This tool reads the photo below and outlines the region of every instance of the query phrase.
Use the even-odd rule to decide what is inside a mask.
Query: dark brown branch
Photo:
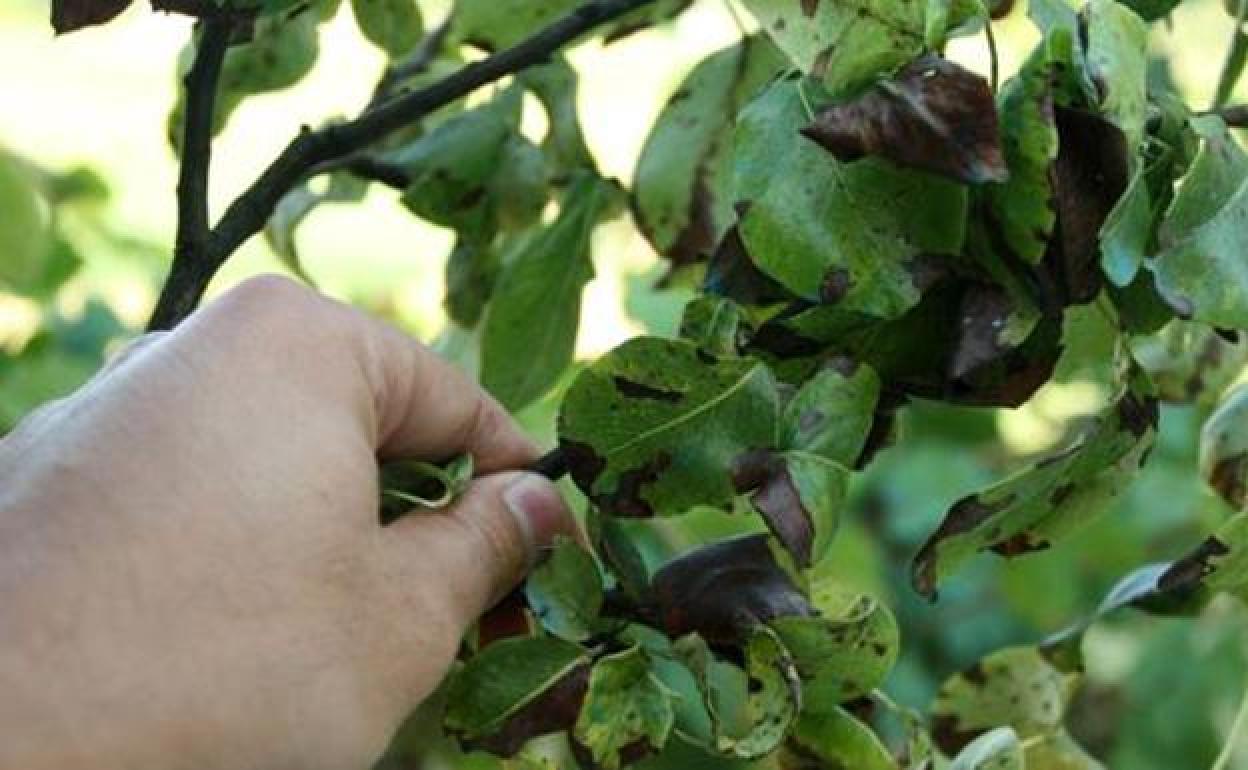
[[[346,172],[361,179],[382,184],[401,191],[407,189],[411,183],[410,175],[402,166],[368,154],[361,154],[338,159],[321,164],[308,171],[308,177],[337,172]]]
[[[212,130],[219,80],[235,23],[227,17],[213,17],[200,22],[195,57],[191,67],[184,79],[185,100],[180,173],[177,187],[178,219],[174,257],[174,265],[201,261],[210,233],[209,208],[209,180],[212,145]]]
[[[366,112],[350,122],[328,126],[316,131],[305,129],[237,200],[230,206],[210,236],[202,259],[175,263],[149,325],[151,329],[169,329],[191,313],[217,270],[245,241],[262,230],[281,198],[320,164],[357,153],[395,131],[416,122],[437,109],[467,95],[481,87],[546,61],[550,55],[588,31],[656,0],[593,0],[512,48],[466,66],[446,78],[426,88],[396,97]]]

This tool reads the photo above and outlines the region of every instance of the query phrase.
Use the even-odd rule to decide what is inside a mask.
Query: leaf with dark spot
[[[607,514],[625,516],[678,515],[697,505],[728,506],[735,496],[729,469],[734,458],[749,450],[776,445],[779,401],[775,383],[766,366],[754,359],[706,357],[693,342],[642,337],[626,343],[583,370],[564,397],[558,427],[561,444],[569,449],[569,466],[574,480],[585,494]],[[627,394],[619,388],[620,381],[629,383]],[[680,398],[658,397],[654,394],[677,394]]]
[[[664,631],[673,638],[696,632],[713,645],[738,645],[748,638],[750,627],[779,617],[811,615],[814,609],[776,558],[766,536],[754,535],[703,546],[668,563],[655,574],[652,583],[652,592]]]
[[[632,187],[633,213],[640,229],[658,253],[672,261],[673,269],[708,259],[733,221],[731,186],[732,131],[735,116],[746,101],[783,67],[783,57],[765,37],[755,36],[710,55],[698,65],[677,88],[653,126],[639,158]]]
[[[1200,446],[1200,470],[1205,479],[1226,503],[1236,510],[1248,510],[1248,385],[1240,385],[1227,395],[1202,428]]]
[[[604,770],[619,770],[625,763],[627,756],[637,760],[647,752],[638,753],[639,742],[653,752],[665,747],[675,723],[674,702],[677,696],[655,675],[649,656],[641,646],[602,658],[595,663],[590,675],[588,691],[573,730],[575,741],[588,750],[594,762]]]
[[[51,8],[51,22],[56,34],[64,34],[86,27],[104,24],[114,19],[130,6],[134,0],[53,0]]]
[[[844,358],[834,358],[806,382],[786,404],[781,421],[781,447],[813,453],[848,467],[854,467],[862,453],[873,424],[881,390],[880,378],[870,366]]]
[[[834,302],[838,308],[877,318],[895,318],[917,303],[930,282],[929,261],[961,251],[965,235],[967,191],[964,186],[934,175],[902,168],[876,157],[845,165],[799,133],[809,123],[804,100],[828,101],[815,85],[807,81],[779,80],[743,109],[736,129],[734,199],[742,206],[738,231],[752,263],[799,298],[812,302]]]
[[[1078,676],[1058,667],[1038,649],[1033,647],[1013,647],[993,652],[967,671],[952,677],[943,684],[932,707],[933,728],[932,737],[943,752],[949,755],[956,755],[979,736],[999,726],[1010,726],[1024,740],[1050,736],[1061,731],[1066,712],[1078,684]]]
[[[448,731],[470,741],[483,740],[497,741],[500,748],[517,748],[534,734],[535,725],[544,730],[547,724],[542,715],[548,709],[539,707],[526,711],[526,707],[547,696],[558,702],[576,701],[578,669],[585,667],[589,660],[586,651],[578,646],[552,637],[507,639],[495,642],[482,650],[453,675],[449,681],[445,724]],[[579,708],[579,700],[572,708]],[[513,718],[520,720],[511,725]]]
[[[768,455],[758,463],[762,467],[745,470],[739,463],[735,467],[734,481],[739,491],[750,491],[750,502],[761,515],[774,535],[802,567],[809,567],[819,562],[827,552],[835,535],[848,490],[849,472],[839,463],[809,452],[788,451]],[[746,472],[756,476],[757,482],[744,489],[741,481]]]
[[[992,550],[1009,557],[1041,549],[1101,512],[1135,475],[1141,461],[1155,440],[1158,415],[1157,400],[1128,388],[1074,446],[955,504],[915,558],[912,576],[914,586],[923,596],[934,597],[937,583],[977,552]]]
[[[991,89],[985,79],[937,55],[928,55],[914,61],[893,78],[879,84],[858,99],[826,108],[803,133],[830,151],[841,161],[852,161],[867,155],[878,155],[901,165],[926,170],[972,184],[1004,181],[1008,174],[1001,148],[996,109]]]

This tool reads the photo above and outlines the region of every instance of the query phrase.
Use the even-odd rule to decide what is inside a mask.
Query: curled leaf
[[[605,770],[618,770],[623,765],[664,747],[674,726],[675,716],[673,704],[675,696],[653,673],[648,655],[640,646],[600,659],[593,667],[584,704],[574,726],[573,735],[577,742],[587,749],[594,762]]]
[[[754,452],[738,461],[733,471],[738,492],[750,492],[750,501],[779,541],[802,567],[810,567],[825,556],[835,534],[848,489],[849,473],[843,465],[816,454],[799,451],[789,451],[784,453]]]
[[[926,170],[971,184],[1004,181],[1008,174],[1001,147],[997,114],[991,89],[985,79],[939,56],[929,55],[916,60],[891,79],[882,82],[853,101],[825,108],[803,132],[842,161],[852,161],[867,155],[878,155],[901,165]]]
[[[971,742],[959,753],[950,766],[950,770],[1024,770],[1024,754],[1022,745],[1015,730],[1009,727],[1002,727],[984,733]]]
[[[1201,432],[1200,451],[1200,470],[1205,479],[1226,503],[1236,510],[1248,510],[1248,386],[1241,385],[1228,394],[1204,425]]]

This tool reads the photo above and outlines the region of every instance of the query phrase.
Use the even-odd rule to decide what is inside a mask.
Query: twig
[[[199,38],[192,66],[184,78],[185,104],[180,173],[177,187],[178,217],[174,263],[199,260],[210,232],[209,213],[209,179],[212,145],[212,129],[219,79],[234,27],[234,21],[226,16],[208,17],[199,23]]]
[[[243,194],[228,208],[197,259],[176,260],[148,327],[152,330],[171,328],[192,312],[218,268],[249,238],[261,231],[282,197],[320,164],[354,154],[393,132],[425,117],[429,113],[488,84],[547,60],[550,55],[586,32],[656,0],[593,0],[512,48],[466,66],[446,78],[426,88],[396,97],[365,112],[354,120],[314,131],[305,128]]]

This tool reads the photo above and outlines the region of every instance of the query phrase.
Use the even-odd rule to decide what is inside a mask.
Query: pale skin
[[[140,339],[76,394],[36,411],[0,444],[0,767],[5,770],[83,767],[166,770],[363,769],[376,759],[400,722],[442,680],[468,626],[521,579],[543,547],[560,534],[575,535],[575,524],[551,482],[521,471],[539,455],[502,408],[466,377],[403,333],[280,278],[251,279],[202,310],[173,332]],[[474,455],[479,475],[465,495],[446,511],[411,515],[384,529],[377,524],[377,458],[445,459],[463,451]]]

